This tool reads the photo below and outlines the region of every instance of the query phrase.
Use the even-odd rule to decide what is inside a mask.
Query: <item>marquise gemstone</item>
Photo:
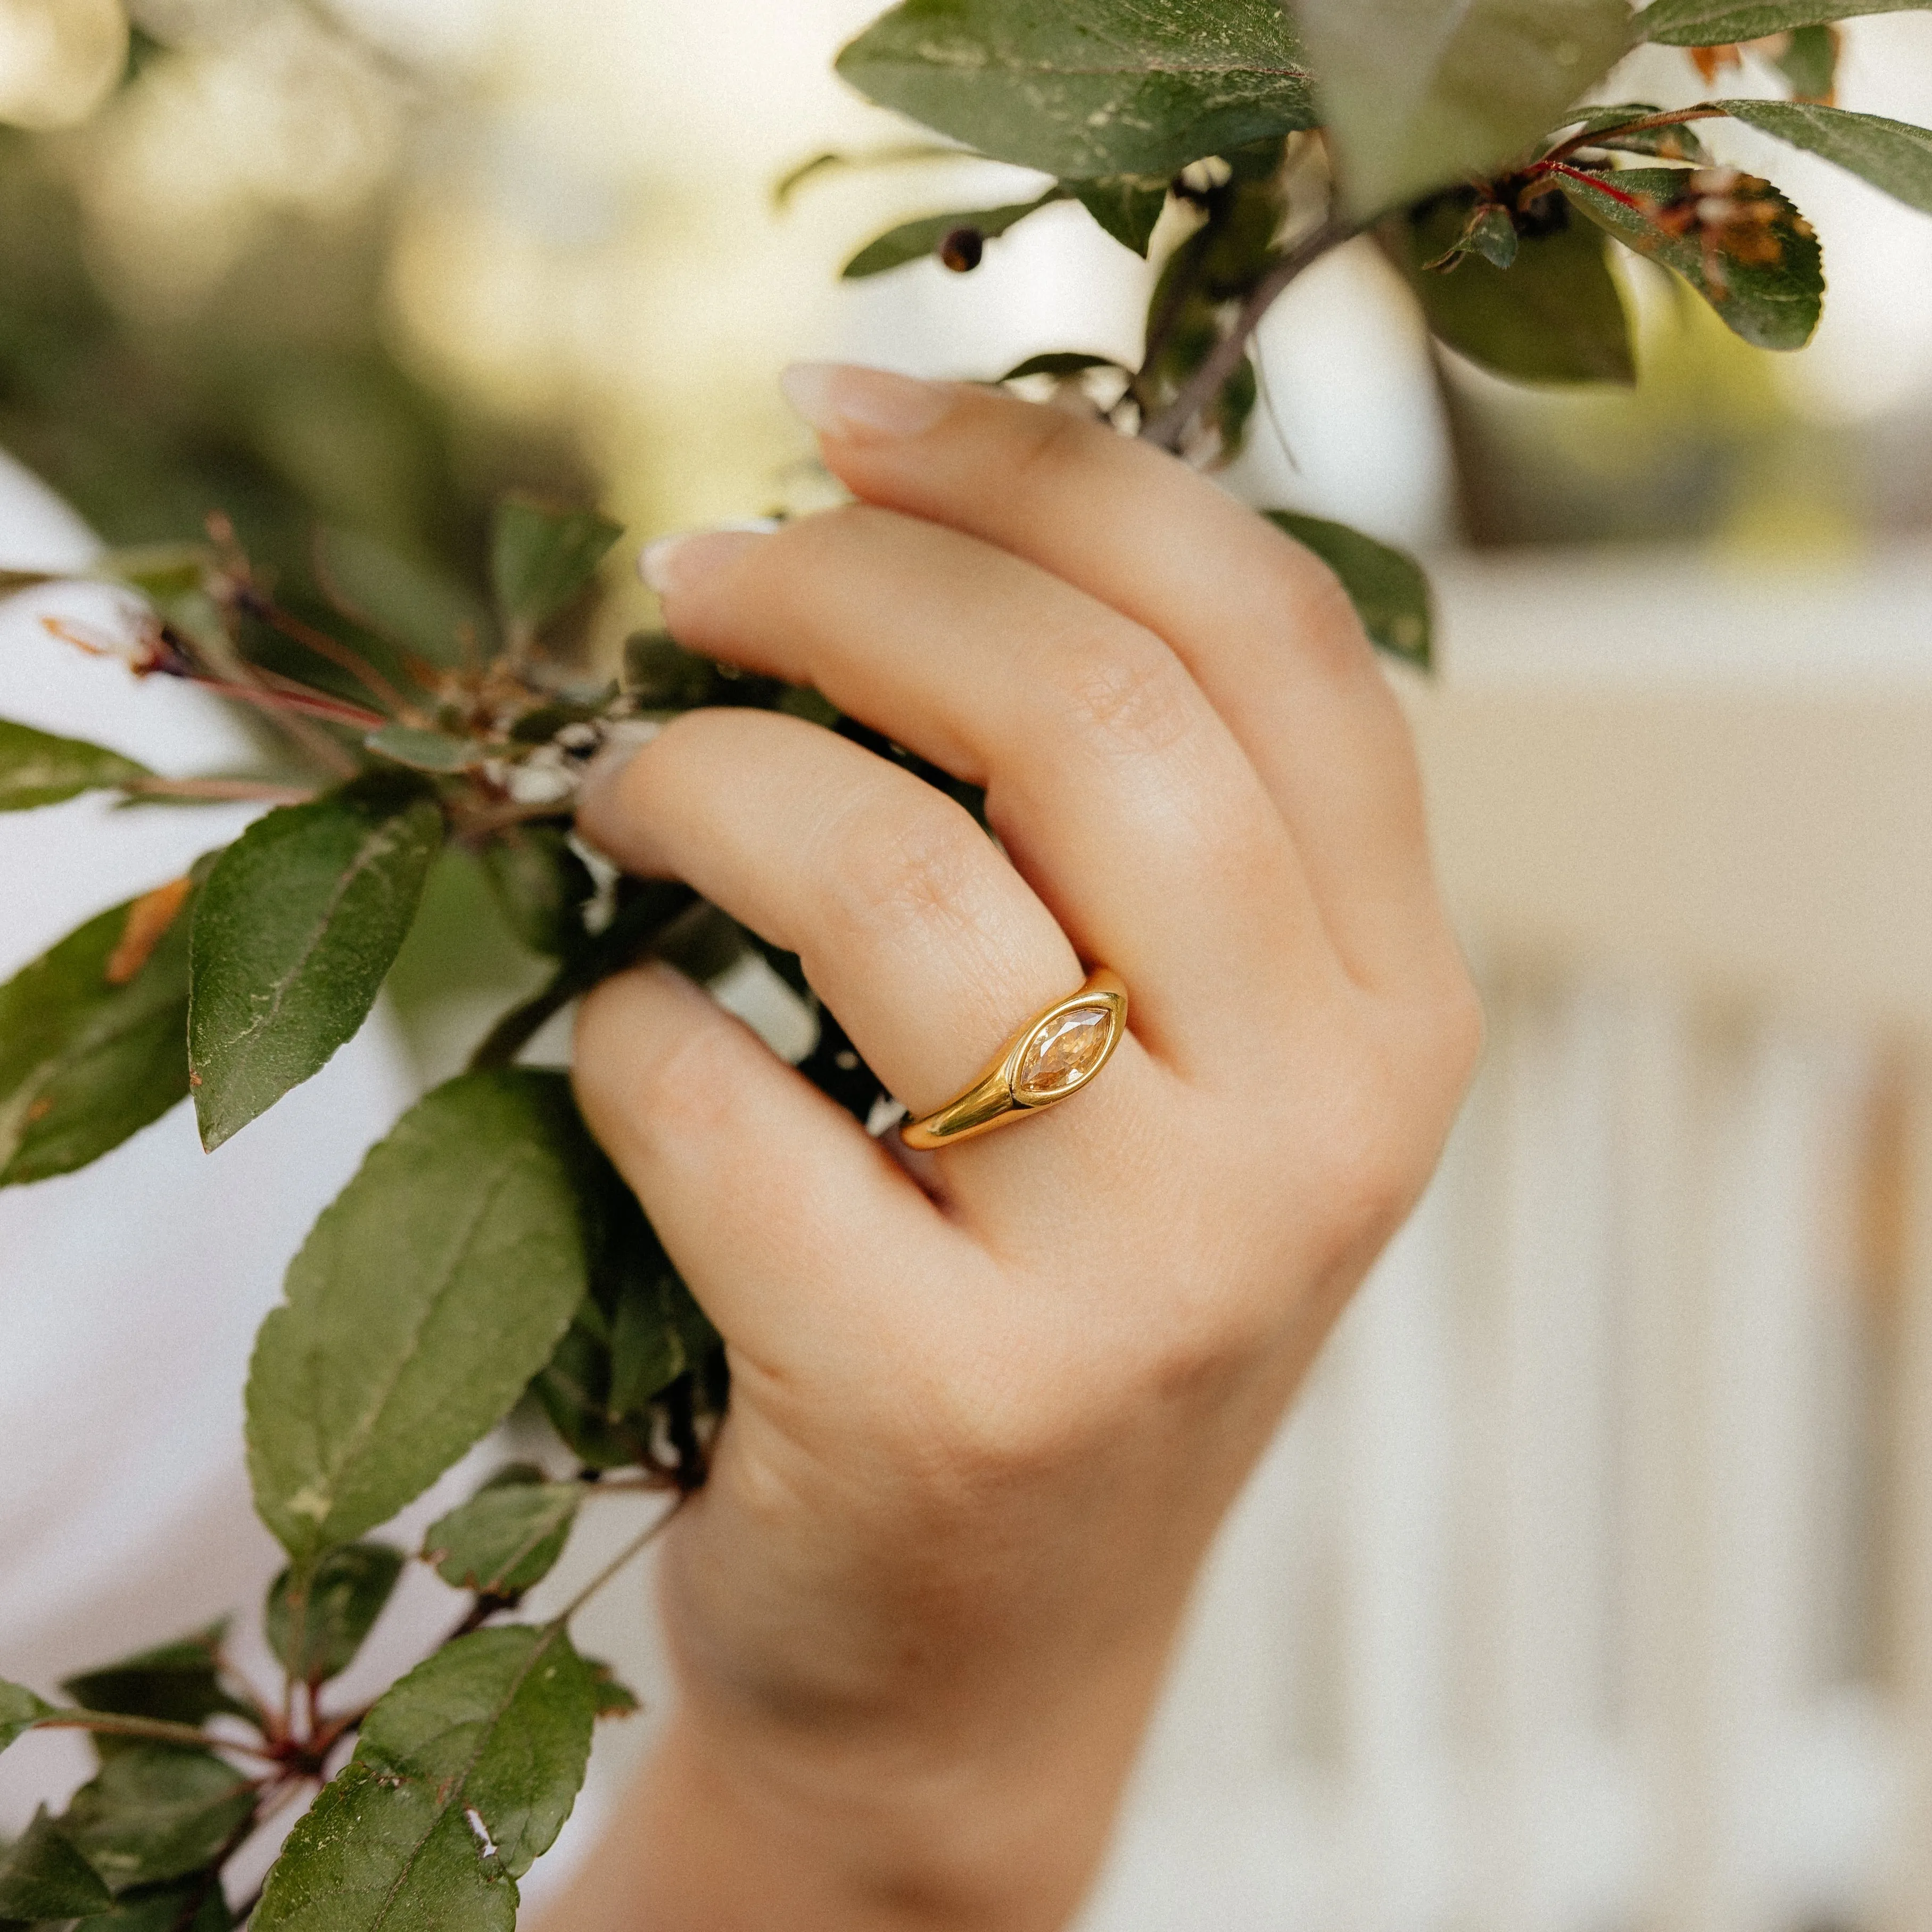
[[[1023,1102],[1037,1104],[1064,1095],[1091,1074],[1104,1058],[1113,1031],[1112,1015],[1106,1006],[1076,1007],[1054,1017],[1029,1042],[1014,1076],[1015,1096]]]

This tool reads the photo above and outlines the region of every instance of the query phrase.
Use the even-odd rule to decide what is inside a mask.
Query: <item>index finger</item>
[[[788,372],[787,394],[822,436],[826,462],[859,497],[978,536],[1073,584],[1167,640],[1240,743],[1288,820],[1334,942],[1354,977],[1371,986],[1413,973],[1421,949],[1453,951],[1432,879],[1418,773],[1406,722],[1345,594],[1328,566],[1174,458],[1070,414],[970,386],[929,384],[863,368],[807,364]]]

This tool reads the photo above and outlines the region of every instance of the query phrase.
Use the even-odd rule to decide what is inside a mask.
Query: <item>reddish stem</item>
[[[1634,212],[1642,214],[1646,204],[1639,197],[1610,186],[1600,178],[1586,171],[1562,164],[1544,160],[1527,171],[1532,178],[1558,176],[1593,189]]]

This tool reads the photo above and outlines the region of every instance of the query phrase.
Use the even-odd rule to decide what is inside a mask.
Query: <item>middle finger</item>
[[[1228,1060],[1231,1043],[1316,988],[1334,988],[1344,976],[1325,936],[1286,824],[1244,754],[1170,649],[1154,634],[1044,571],[977,540],[916,520],[862,507],[808,519],[772,536],[721,535],[686,540],[651,560],[670,623],[682,643],[703,653],[814,686],[831,701],[988,794],[988,814],[1013,861],[1087,960],[1121,973],[1135,1000],[1136,1031],[1186,1072]]]

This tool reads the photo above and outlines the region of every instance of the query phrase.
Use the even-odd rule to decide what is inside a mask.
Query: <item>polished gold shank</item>
[[[901,1129],[902,1138],[908,1146],[926,1151],[950,1146],[1003,1126],[1071,1097],[1099,1076],[1124,1036],[1128,1006],[1127,988],[1116,974],[1104,968],[1094,973],[1078,992],[1041,1012],[1016,1033],[986,1073],[945,1107]],[[1054,1065],[1054,1049],[1086,1030],[1078,1022],[1088,1013],[1104,1019],[1106,1031],[1101,1045],[1076,1051],[1078,1055],[1050,1084],[1037,1076]],[[1031,1082],[1021,1078],[1031,1054],[1039,1073]]]

